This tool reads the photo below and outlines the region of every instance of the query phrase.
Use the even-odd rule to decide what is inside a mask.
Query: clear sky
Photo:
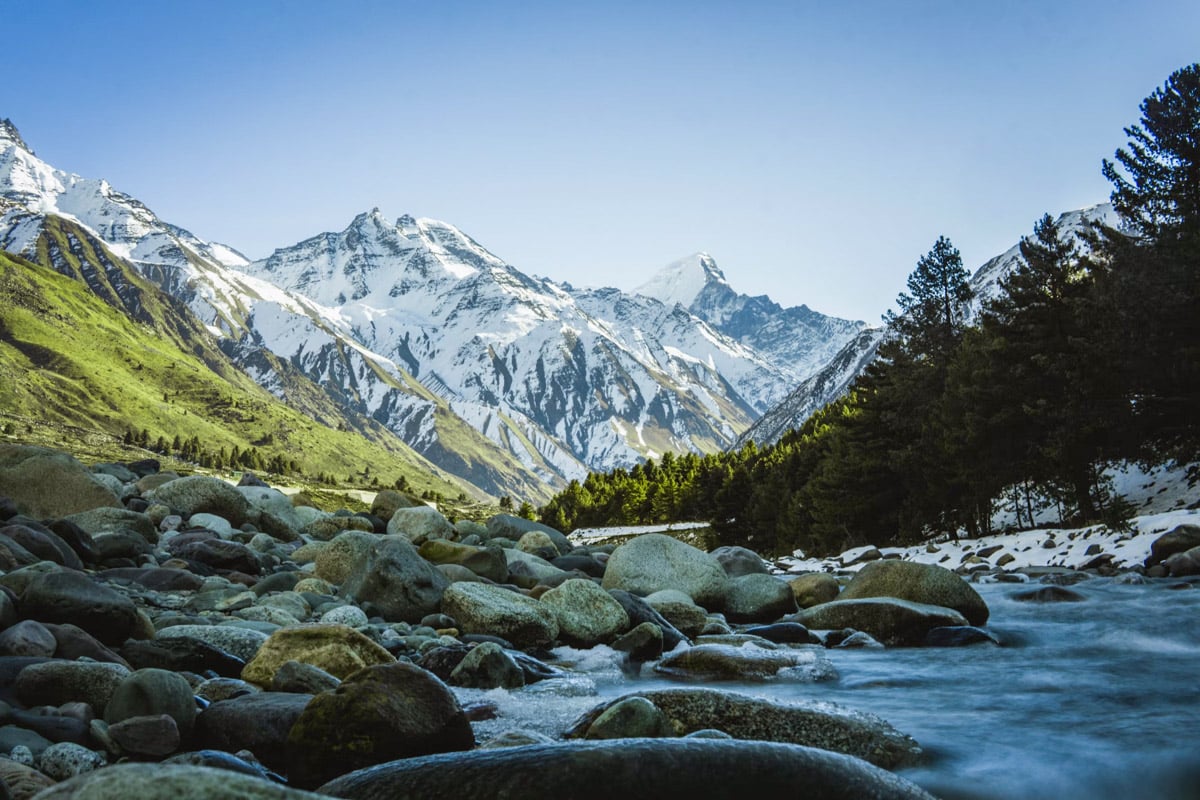
[[[11,117],[38,155],[66,171],[107,179],[172,222],[257,258],[325,230],[342,230],[355,214],[376,206],[393,218],[405,213],[447,220],[523,271],[583,285],[634,287],[667,262],[700,250],[711,252],[736,289],[877,323],[921,255],[944,233],[959,247],[970,269],[1015,243],[1042,213],[1064,211],[1108,199],[1099,163],[1125,141],[1122,128],[1138,120],[1138,104],[1174,70],[1200,58],[1200,4],[1194,0],[947,0],[943,2],[583,2],[355,2],[2,0],[0,117]]]

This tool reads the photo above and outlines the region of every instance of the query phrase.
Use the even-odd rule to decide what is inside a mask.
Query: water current
[[[922,764],[899,772],[944,800],[1091,798],[1098,800],[1190,800],[1200,797],[1200,584],[1181,589],[1178,581],[1159,580],[1136,586],[1098,577],[1071,587],[1086,598],[1083,602],[1031,603],[1012,599],[1029,586],[1001,583],[976,585],[992,613],[987,627],[1002,643],[956,648],[833,649],[827,652],[841,675],[836,682],[813,684],[781,680],[768,683],[721,683],[719,688],[786,702],[821,700],[876,714],[919,741],[927,756]],[[475,724],[479,739],[513,728],[534,729],[556,737],[581,713],[604,699],[633,691],[677,685],[646,670],[637,678],[623,677],[611,650],[563,653],[576,658],[574,678],[542,682],[517,692],[463,692],[463,701],[488,699],[500,706],[497,720]]]

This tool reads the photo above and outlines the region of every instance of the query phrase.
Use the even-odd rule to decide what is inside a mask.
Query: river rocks
[[[1183,552],[1176,553],[1166,558],[1162,563],[1171,577],[1182,577],[1200,574],[1200,545]]]
[[[454,564],[464,566],[475,574],[497,583],[506,582],[508,575],[508,565],[504,554],[499,547],[478,547],[452,542],[447,539],[431,539],[421,544],[418,551],[423,558],[434,564]]]
[[[655,667],[655,671],[669,677],[698,681],[763,681],[777,678],[805,682],[836,680],[837,672],[822,649],[816,646],[793,648],[768,649],[748,643],[741,646],[726,644],[701,644],[669,653]]]
[[[887,646],[913,646],[922,644],[928,632],[935,627],[964,626],[968,624],[965,617],[953,609],[916,603],[893,598],[870,598],[866,599],[838,600],[798,612],[795,620],[811,629],[828,630],[850,628],[865,632]]]
[[[892,769],[916,763],[923,752],[918,743],[877,716],[849,710],[831,703],[789,704],[704,688],[682,688],[638,692],[602,703],[582,715],[564,733],[565,738],[584,738],[596,720],[611,707],[629,698],[638,697],[649,701],[667,717],[676,736],[708,729],[717,729],[735,738],[805,745],[854,756],[881,767]]]
[[[243,660],[219,648],[197,639],[186,637],[167,637],[141,641],[128,641],[121,648],[121,656],[135,668],[157,668],[174,671],[188,671],[196,673],[213,672],[224,677],[238,677],[246,664]]]
[[[286,661],[298,661],[313,665],[341,679],[365,667],[395,662],[395,658],[386,649],[352,628],[342,625],[313,625],[280,629],[272,634],[262,645],[253,659],[247,663],[242,673],[243,680],[269,687],[277,671]]]
[[[50,777],[60,781],[93,771],[107,764],[107,760],[104,755],[77,744],[68,742],[60,742],[46,748],[37,760],[38,769]]]
[[[719,561],[709,554],[669,536],[651,533],[640,536],[617,547],[609,559],[603,580],[604,589],[621,589],[643,596],[665,589],[675,589],[688,594],[694,602],[706,608],[719,608],[725,597],[728,579]]]
[[[311,700],[312,695],[272,692],[260,692],[214,702],[198,715],[195,727],[197,743],[201,746],[234,753],[248,749],[263,764],[273,769],[282,770],[286,769],[286,745],[289,732]]]
[[[103,506],[118,508],[120,504],[118,497],[75,459],[66,454],[43,448],[3,443],[0,447],[0,484],[19,512],[34,518],[61,517]]]
[[[934,628],[927,633],[924,645],[931,647],[958,647],[984,643],[996,645],[1000,642],[989,632],[981,628],[970,626],[963,627],[952,627]]]
[[[1150,553],[1145,562],[1145,566],[1149,568],[1161,563],[1171,556],[1200,546],[1200,525],[1183,524],[1177,526],[1161,536],[1151,543]]]
[[[630,622],[628,615],[617,601],[597,584],[585,579],[570,579],[542,595],[539,601],[553,610],[557,620],[561,639],[568,644],[580,647],[590,647],[611,641],[629,628]]]
[[[761,573],[748,573],[731,578],[725,599],[724,608],[726,617],[732,622],[742,623],[751,622],[771,622],[783,616],[797,611],[798,607],[792,588],[784,581],[773,576]]]
[[[663,800],[695,800],[699,798],[745,799],[748,792],[758,796],[802,796],[808,800],[932,800],[931,796],[905,780],[858,759],[813,748],[774,743],[708,739],[623,739],[607,741],[568,742],[482,750],[460,754],[445,754],[396,761],[346,775],[320,787],[319,791],[350,800],[403,800],[407,798],[453,797],[457,800],[481,800],[498,797],[556,797],[592,800],[615,797]]]
[[[19,763],[11,758],[0,758],[0,781],[14,800],[27,800],[42,791],[56,785],[55,780],[28,765]]]
[[[108,726],[107,734],[122,754],[137,757],[162,758],[178,750],[182,741],[182,736],[175,718],[167,714],[133,716]]]
[[[627,654],[631,662],[638,664],[660,658],[664,650],[662,628],[650,622],[642,622],[612,642],[613,649]]]
[[[302,694],[315,694],[336,689],[340,682],[338,678],[317,666],[299,661],[292,660],[283,662],[275,671],[269,688],[274,692],[290,692]]]
[[[45,626],[33,620],[26,620],[16,624],[0,633],[0,656],[21,656],[50,657],[54,655],[58,645],[53,633]]]
[[[434,675],[414,665],[400,663],[366,668],[347,678],[336,691],[316,695],[290,730],[287,746],[289,780],[296,786],[311,787],[352,770],[389,761],[440,752],[471,749],[475,742],[469,722],[450,690]]]
[[[199,640],[217,649],[231,654],[242,661],[250,661],[268,637],[266,633],[235,625],[178,625],[162,629],[158,633],[158,639],[185,637]]]
[[[243,800],[327,800],[326,796],[281,786],[268,780],[205,766],[127,763],[110,767],[71,779],[50,788],[41,795],[42,800],[158,800],[177,798],[237,798]]]
[[[892,597],[917,603],[954,609],[963,615],[971,625],[984,625],[990,615],[986,604],[975,590],[955,573],[939,566],[895,560],[882,560],[867,564],[855,576],[840,596],[841,601],[881,597]]]
[[[1041,603],[1052,602],[1081,602],[1087,599],[1084,595],[1069,589],[1054,585],[1049,585],[1041,588],[1020,592],[1013,595],[1012,599],[1022,602],[1037,602]]]
[[[14,687],[18,699],[26,706],[57,705],[73,701],[87,702],[96,712],[102,712],[118,686],[129,673],[129,669],[117,664],[81,661],[54,661],[31,664],[23,668],[17,676]]]
[[[564,555],[572,551],[573,546],[564,534],[544,524],[508,514],[499,514],[489,518],[486,523],[487,539],[501,538],[517,542],[527,533],[533,531],[542,531],[554,543],[559,555]]]
[[[681,591],[668,589],[653,593],[644,599],[650,606],[686,637],[693,638],[699,635],[706,627],[708,620],[706,612],[692,601],[691,597]]]
[[[675,731],[668,717],[648,699],[638,696],[631,696],[614,702],[601,712],[587,728],[584,737],[588,739],[650,738],[674,736]]]
[[[186,738],[191,734],[196,714],[196,708],[190,684],[181,675],[164,670],[151,668],[142,669],[125,676],[115,688],[108,702],[102,709],[105,721],[112,725],[135,717],[164,714],[174,719],[179,735]]]
[[[428,614],[439,611],[443,592],[450,583],[445,576],[431,564],[420,557],[415,547],[403,537],[388,536],[378,538],[366,557],[353,563],[351,572],[342,583],[342,596],[361,605],[369,604],[373,611],[389,621],[416,622]]]
[[[622,607],[629,617],[631,625],[635,627],[643,623],[649,623],[659,628],[662,638],[662,644],[663,650],[668,651],[672,650],[682,642],[687,641],[687,637],[642,598],[623,590],[613,589],[608,592]]]
[[[449,678],[453,685],[469,688],[487,689],[500,688],[511,689],[523,687],[526,683],[524,671],[508,653],[499,645],[493,642],[484,642],[473,647],[451,671]]]
[[[208,513],[220,516],[237,527],[244,523],[250,504],[237,488],[218,478],[200,475],[194,475],[173,480],[163,484],[146,495],[147,499],[167,506],[185,517],[198,513]]]
[[[486,634],[502,638],[521,648],[549,645],[558,637],[559,629],[556,615],[551,608],[536,600],[500,587],[474,583],[455,583],[445,590],[442,600],[442,611],[457,620],[463,633]]]
[[[788,582],[793,592],[798,606],[802,609],[807,608],[837,599],[841,588],[837,579],[828,573],[811,573],[789,578]]]
[[[141,631],[141,624],[136,607],[128,598],[94,581],[85,574],[73,571],[62,571],[40,575],[29,582],[22,594],[20,607],[23,616],[43,622],[77,624],[106,644],[118,644]]]
[[[737,546],[722,546],[712,551],[711,555],[717,559],[728,576],[734,578],[751,574],[768,574],[767,565],[759,555],[748,548]]]
[[[388,535],[402,535],[417,545],[429,539],[452,538],[455,534],[452,524],[437,510],[425,505],[415,507],[396,509],[388,521],[387,530]]]

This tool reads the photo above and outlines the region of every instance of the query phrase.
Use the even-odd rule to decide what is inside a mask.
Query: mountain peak
[[[0,145],[6,142],[10,142],[22,149],[33,155],[33,151],[24,141],[15,125],[9,118],[0,119]]]
[[[634,289],[635,293],[657,299],[669,305],[676,303],[688,307],[705,287],[711,283],[728,284],[727,280],[711,255],[705,252],[699,252],[685,258],[675,261],[658,271],[649,281]]]

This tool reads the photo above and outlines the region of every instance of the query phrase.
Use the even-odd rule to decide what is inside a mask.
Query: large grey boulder
[[[964,616],[953,609],[916,603],[893,598],[869,598],[853,600],[839,600],[813,607],[795,615],[795,620],[811,629],[826,630],[850,628],[865,632],[884,645],[914,646],[923,644],[929,631],[941,627],[967,626],[968,622]]]
[[[668,653],[655,667],[656,673],[690,681],[726,681],[755,682],[783,679],[799,682],[817,682],[837,679],[838,674],[822,647],[816,646],[766,648],[750,644],[739,646],[728,644],[705,643]]]
[[[176,764],[125,763],[90,772],[52,786],[38,796],[44,800],[161,800],[177,800],[181,798],[237,798],[241,800],[328,800],[328,796],[285,787],[268,780],[213,767]]]
[[[603,580],[604,589],[622,589],[638,595],[645,596],[668,588],[684,592],[698,604],[710,609],[719,609],[724,600],[729,580],[719,561],[711,555],[676,539],[662,534],[645,534],[617,547],[609,558]]]
[[[568,644],[581,647],[589,647],[610,642],[630,627],[629,616],[618,602],[605,590],[590,580],[584,579],[571,579],[548,591],[539,598],[541,603],[550,607],[554,613],[558,623],[560,639]]]
[[[557,618],[551,607],[529,597],[501,587],[478,583],[454,583],[445,590],[442,600],[442,611],[456,620],[464,633],[494,635],[506,640],[521,648],[548,645],[556,639],[559,633]]]
[[[1165,559],[1162,563],[1171,577],[1182,577],[1200,574],[1200,545],[1182,552],[1174,554]]]
[[[1178,526],[1159,537],[1151,545],[1150,553],[1145,562],[1145,567],[1151,567],[1163,562],[1172,556],[1200,546],[1200,526],[1185,524]]]
[[[19,512],[33,518],[57,518],[103,506],[119,508],[121,504],[116,494],[101,482],[79,462],[69,455],[44,448],[4,443],[0,445],[0,493],[11,498]]]
[[[712,551],[712,555],[718,560],[727,574],[732,578],[752,574],[765,574],[769,572],[766,562],[755,552],[745,547],[728,545],[720,547]]]
[[[202,711],[196,719],[196,738],[198,746],[233,753],[243,750],[250,750],[261,763],[274,770],[286,770],[288,733],[312,699],[312,695],[271,691],[238,696],[214,702]]]
[[[798,610],[798,606],[791,586],[783,580],[767,574],[757,573],[749,573],[731,578],[724,606],[725,615],[732,622],[771,622]]]
[[[547,525],[520,517],[501,513],[490,518],[486,521],[487,539],[502,538],[518,542],[527,532],[538,531],[545,533],[554,544],[560,555],[568,553],[575,548],[563,533]]]
[[[218,478],[201,475],[193,475],[169,481],[148,493],[147,499],[168,506],[175,512],[187,517],[196,513],[209,513],[222,517],[235,526],[245,523],[250,504],[236,487]]]
[[[635,692],[600,703],[577,719],[563,735],[569,739],[586,737],[593,723],[610,708],[631,697],[644,698],[665,714],[678,735],[682,736],[702,730],[720,730],[736,739],[757,740],[810,746],[861,758],[883,768],[892,769],[916,763],[923,752],[917,742],[877,716],[852,710],[827,702],[786,703],[706,688],[680,688]]]
[[[395,761],[342,776],[317,790],[348,800],[402,800],[409,798],[452,797],[458,800],[480,800],[498,797],[548,797],[596,800],[618,797],[634,800],[692,800],[714,798],[745,800],[748,794],[756,796],[802,797],[808,800],[933,800],[930,795],[906,780],[856,758],[813,748],[767,742],[691,738],[687,739],[629,739],[553,743],[440,755]]]
[[[841,588],[837,579],[828,573],[816,572],[789,577],[787,581],[790,586],[799,608],[807,608],[837,599]]]
[[[984,625],[988,619],[989,611],[986,604],[977,592],[957,574],[940,566],[895,560],[880,560],[868,564],[859,571],[841,594],[839,600],[849,600],[880,597],[892,597],[917,603],[954,609],[963,615],[971,625]]]
[[[100,641],[108,645],[119,644],[138,633],[141,628],[141,621],[135,604],[125,596],[79,572],[64,570],[57,572],[49,572],[33,578],[26,586],[21,597],[20,609],[23,616],[45,623],[71,623],[83,628]]]
[[[444,574],[420,556],[415,546],[402,536],[378,537],[366,557],[356,562],[341,586],[342,596],[370,609],[389,621],[417,622],[425,616],[439,610],[443,593],[450,584]]]
[[[432,507],[423,505],[410,508],[399,508],[394,511],[387,524],[387,534],[392,535],[403,535],[411,542],[418,545],[430,539],[448,539],[454,537],[455,533],[453,526],[446,517]]]

